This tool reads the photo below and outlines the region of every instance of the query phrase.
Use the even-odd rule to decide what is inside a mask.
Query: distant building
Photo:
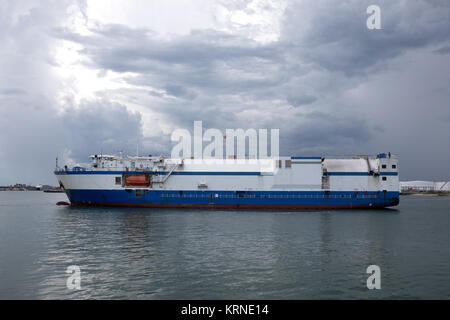
[[[400,184],[401,192],[416,191],[424,192],[428,191],[439,192],[450,192],[450,181],[444,182],[422,181],[402,181],[404,182],[400,182]]]

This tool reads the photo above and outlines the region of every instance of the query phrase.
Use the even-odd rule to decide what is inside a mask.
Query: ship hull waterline
[[[190,209],[219,210],[278,210],[276,211],[285,210],[333,210],[356,209],[367,209],[367,210],[387,208],[398,205],[394,203],[386,205],[377,204],[373,205],[298,205],[241,205],[237,204],[231,205],[201,204],[161,204],[147,203],[143,204],[129,203],[99,203],[77,202],[71,202],[72,206],[103,207],[141,208]]]
[[[202,196],[187,193],[188,197],[184,198],[177,192],[171,192],[169,198],[161,197],[161,193],[149,193],[148,191],[142,195],[136,196],[136,190],[131,190],[130,192],[122,191],[78,190],[65,190],[72,206],[119,207],[152,208],[195,209],[228,209],[237,210],[241,209],[274,210],[329,210],[352,209],[379,209],[399,205],[399,199],[398,193],[392,192],[385,194],[378,192],[370,194],[361,193],[362,198],[357,198],[359,194],[351,192],[334,192],[326,196],[320,193],[309,193],[303,194],[296,199],[283,198],[267,199],[269,193],[249,193],[255,195],[255,198],[236,197],[232,199],[215,198],[214,194],[220,195],[213,192]],[[276,197],[272,191],[271,197]],[[356,198],[348,198],[353,195]]]

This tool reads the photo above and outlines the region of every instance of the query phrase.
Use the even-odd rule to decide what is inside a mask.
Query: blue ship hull
[[[80,190],[73,189],[65,191],[73,205],[106,206],[139,207],[172,208],[195,208],[238,209],[328,209],[379,208],[399,205],[399,192],[388,192],[376,191],[366,192],[344,191],[210,191],[181,191],[137,189],[113,190]]]

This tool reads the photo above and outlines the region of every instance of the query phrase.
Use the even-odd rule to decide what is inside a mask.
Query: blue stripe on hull
[[[69,170],[67,171],[55,171],[55,175],[111,175],[132,174],[138,174],[147,173],[163,175],[167,175],[169,173],[166,171],[159,171],[157,172],[141,170],[143,171],[82,171],[84,170],[76,171]],[[225,172],[201,171],[173,171],[170,175],[202,175],[225,176],[254,176],[267,175],[267,172]],[[371,176],[371,174],[367,172],[328,172],[327,175],[332,176]],[[380,176],[397,176],[399,172],[380,172]]]
[[[150,171],[146,170],[136,171],[86,171],[80,170],[78,171],[68,170],[66,171],[54,171],[55,175],[110,175],[133,174],[141,174],[146,173],[163,175],[167,175],[169,173],[166,171]],[[202,171],[173,171],[170,175],[196,175],[229,176],[258,176],[262,174],[261,172],[240,171],[236,172],[228,171],[224,172]]]
[[[301,159],[302,160],[317,160],[322,159],[322,157],[314,156],[305,157],[297,156],[292,156],[291,159],[297,160]]]
[[[120,206],[174,207],[190,207],[235,208],[239,207],[246,208],[318,208],[371,208],[393,206],[397,205],[399,201],[399,192],[365,192],[343,191],[249,191],[183,191],[161,190],[130,189],[126,190],[65,190],[72,204],[91,205]]]

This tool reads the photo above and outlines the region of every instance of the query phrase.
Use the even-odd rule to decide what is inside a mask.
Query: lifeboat
[[[142,175],[137,175],[129,176],[125,178],[125,182],[127,186],[149,186],[150,182],[149,176],[145,174],[140,174]]]

